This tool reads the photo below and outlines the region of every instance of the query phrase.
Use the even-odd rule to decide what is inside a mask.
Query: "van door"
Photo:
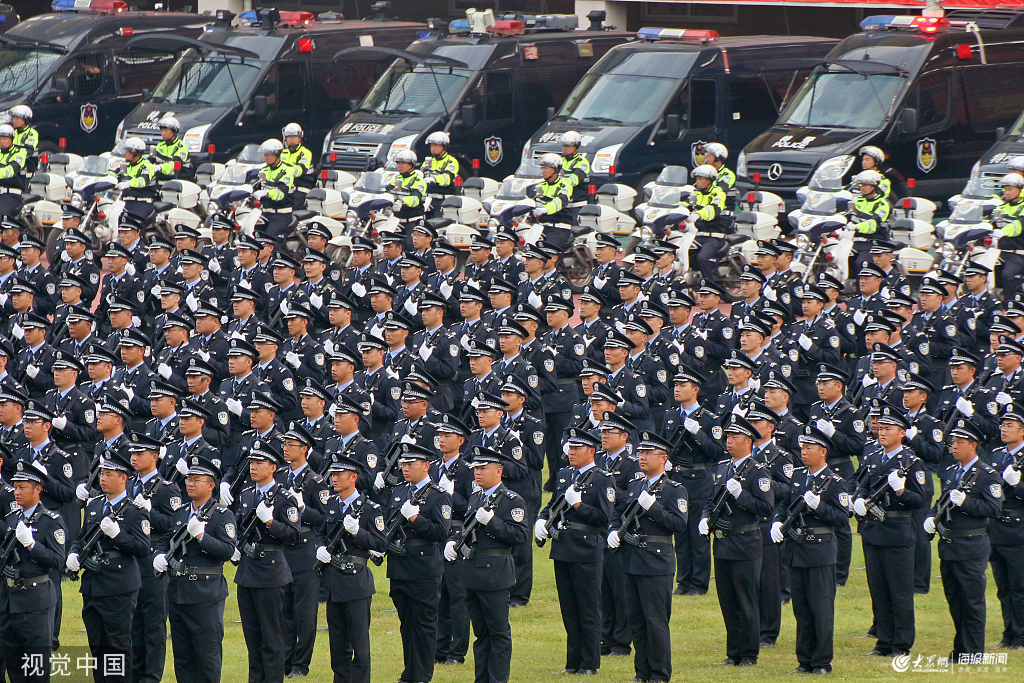
[[[720,119],[718,112],[718,99],[719,82],[714,79],[692,79],[684,87],[687,101],[679,100],[680,112],[688,104],[688,110],[683,119],[683,130],[681,156],[674,161],[665,162],[687,165],[690,169],[705,162],[703,144],[707,142],[716,141],[723,137],[723,130],[716,124]]]
[[[513,172],[518,165],[520,152],[514,119],[513,79],[511,70],[489,70],[480,74],[476,82],[461,101],[461,107],[473,107],[477,124],[471,128],[465,126],[465,122],[454,124],[451,130],[454,152],[466,160],[481,159],[481,174],[500,178]]]
[[[251,119],[253,125],[258,127],[256,131],[248,129],[249,142],[254,141],[253,135],[262,139],[269,137],[279,138],[283,127],[290,122],[296,122],[306,126],[305,105],[305,80],[304,76],[305,66],[303,62],[286,62],[282,61],[271,67],[262,81],[254,92],[254,98],[261,97],[266,98],[266,112],[262,117],[252,109]]]
[[[920,76],[904,100],[902,107],[897,110],[894,131],[900,134],[896,137],[889,136],[893,143],[882,145],[885,152],[890,155],[890,164],[908,177],[914,177],[920,189],[919,193],[929,196],[947,196],[960,190],[960,179],[968,175],[972,164],[985,148],[980,149],[968,160],[970,144],[958,139],[958,127],[951,122],[952,89],[952,71],[938,70]],[[901,132],[903,112],[909,109],[916,111],[917,130],[913,132]]]
[[[727,79],[728,97],[722,124],[726,133],[721,140],[737,157],[740,149],[762,132],[772,126],[778,116],[776,112],[774,100],[763,78],[754,76]]]
[[[976,65],[960,69],[961,80],[968,121],[960,137],[960,141],[967,165],[964,177],[968,176],[971,166],[994,144],[998,127],[1011,128],[1024,107],[1024,68],[1019,61],[1020,53],[1019,43],[1007,43],[1003,50],[989,52],[989,65]]]
[[[71,146],[76,153],[84,155],[103,153],[111,148],[118,124],[127,112],[113,104],[115,97],[110,65],[110,55],[105,52],[90,52],[72,55],[56,68],[48,84],[40,92],[40,97],[57,105],[49,116],[54,120],[61,121],[65,135],[75,138]]]

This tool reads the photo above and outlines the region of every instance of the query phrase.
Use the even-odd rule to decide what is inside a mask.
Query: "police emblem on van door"
[[[80,124],[82,129],[87,133],[91,133],[95,131],[98,126],[98,109],[96,104],[85,104],[80,107]]]
[[[484,140],[485,152],[485,156],[486,160],[490,165],[495,166],[501,162],[503,158],[503,144],[501,138],[492,136]]]
[[[704,147],[705,143],[704,141],[697,141],[691,144],[691,157],[693,166],[701,165],[705,163],[706,155]]]
[[[917,142],[917,166],[923,172],[927,173],[933,170],[937,163],[937,145],[935,140],[931,138],[923,138]]]

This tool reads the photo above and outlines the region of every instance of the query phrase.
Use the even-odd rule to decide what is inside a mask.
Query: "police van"
[[[242,13],[237,19],[226,11],[218,11],[218,21],[208,26],[198,40],[154,36],[138,40],[135,46],[170,51],[188,48],[143,103],[128,114],[118,128],[118,140],[135,135],[153,145],[160,140],[158,120],[171,114],[181,122],[181,136],[195,162],[225,161],[237,155],[247,144],[280,137],[283,126],[297,121],[304,129],[306,142],[317,141],[362,98],[391,61],[376,55],[342,65],[332,62],[337,52],[357,45],[387,48],[404,48],[425,32],[426,25],[386,19],[388,3],[379,3],[377,17],[365,20],[346,20],[333,12],[316,16],[309,12],[266,10]]]
[[[885,154],[894,193],[943,199],[961,190],[974,164],[1024,109],[1024,13],[1005,10],[956,10],[943,17],[905,16],[871,16],[860,22],[863,32],[844,39],[816,68],[785,107],[775,125],[747,145],[737,161],[738,186],[745,189],[755,186],[781,195],[793,209],[796,203],[793,193],[806,183],[819,165],[827,161],[848,176],[860,170],[858,151],[865,144],[880,147]],[[807,65],[769,63],[768,67],[778,68]],[[910,179],[917,185],[908,193]]]
[[[400,151],[413,149],[421,160],[428,152],[425,138],[437,129],[449,132],[451,143],[448,151],[459,159],[461,168],[468,171],[476,159],[482,174],[500,179],[516,170],[523,145],[584,74],[606,51],[630,37],[628,33],[604,30],[596,19],[587,30],[578,30],[576,15],[505,15],[497,19],[488,11],[467,13],[468,19],[454,21],[445,29],[414,43],[402,52],[355,111],[335,128],[324,142],[322,167],[358,172],[381,168]]]
[[[0,42],[0,112],[21,103],[33,108],[33,124],[40,136],[40,151],[56,151],[62,139],[70,141],[69,150],[82,155],[97,154],[109,150],[118,123],[141,99],[144,90],[155,86],[173,64],[176,55],[163,55],[129,49],[126,44],[134,37],[154,32],[186,36],[198,36],[208,19],[193,13],[131,11],[124,0],[58,0],[51,5],[54,12],[28,18],[4,33]]]
[[[1009,170],[1008,162],[1016,157],[1024,160],[1024,114],[1023,112],[1006,132],[997,128],[997,134],[1000,138],[996,144],[982,155],[971,170],[971,178],[981,178],[983,186],[996,191],[1001,191],[998,182]]]
[[[704,162],[703,144],[714,140],[738,151],[776,119],[777,102],[790,83],[758,72],[768,59],[822,57],[839,41],[812,37],[743,36],[723,38],[714,30],[641,28],[632,42],[612,48],[581,80],[556,115],[534,134],[523,154],[523,161],[561,150],[559,139],[565,131],[574,130],[582,134],[582,151],[591,163],[591,175],[599,182],[617,182],[640,188],[668,165],[698,165]]]

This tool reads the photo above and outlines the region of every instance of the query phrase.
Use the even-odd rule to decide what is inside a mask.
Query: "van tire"
[[[59,146],[54,142],[50,140],[41,140],[37,149],[38,152],[51,154],[59,152]]]

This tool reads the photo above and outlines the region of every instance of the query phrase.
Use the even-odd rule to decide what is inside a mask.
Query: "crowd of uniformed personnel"
[[[308,675],[316,637],[318,601],[324,602],[335,683],[371,681],[370,606],[376,585],[368,564],[386,561],[389,592],[401,623],[404,683],[430,681],[435,666],[464,664],[473,628],[475,681],[508,681],[513,647],[508,611],[531,600],[534,547],[549,544],[566,639],[564,674],[593,675],[605,656],[634,656],[636,682],[671,679],[671,597],[706,594],[712,569],[726,630],[724,665],[755,665],[761,647],[774,647],[787,601],[795,614],[797,673],[831,672],[835,593],[849,579],[853,519],[861,536],[873,611],[871,656],[904,655],[914,646],[914,595],[930,591],[932,535],[938,534],[942,584],[955,628],[952,655],[962,661],[985,651],[985,566],[992,564],[1005,626],[999,647],[1024,648],[1024,455],[1024,300],[993,298],[982,264],[924,278],[916,299],[892,262],[896,245],[865,226],[857,294],[839,305],[844,285],[827,274],[807,283],[790,267],[796,246],[782,239],[759,242],[755,264],[744,268],[738,297],[706,278],[690,292],[674,270],[676,247],[660,239],[634,247],[632,271],[618,265],[619,242],[600,234],[592,283],[577,297],[556,266],[564,246],[558,226],[517,253],[518,236],[510,228],[474,237],[467,262],[421,218],[424,196],[449,192],[458,170],[441,133],[421,171],[400,157],[396,208],[406,231],[380,234],[380,243],[354,236],[349,268],[326,253],[330,231],[313,222],[302,262],[276,249],[280,236],[270,214],[260,233],[235,237],[230,218],[213,217],[211,245],[185,225],[167,240],[128,212],[102,254],[91,253],[77,207],[64,207],[62,255],[48,268],[40,261],[46,246],[8,215],[0,225],[0,498],[6,534],[0,547],[0,648],[11,680],[33,680],[19,665],[26,653],[48,654],[60,644],[62,579],[80,576],[83,622],[94,654],[123,654],[131,664],[120,674],[96,671],[96,679],[159,681],[164,673],[168,622],[177,681],[219,681],[227,588],[223,564],[231,561],[252,682]],[[541,220],[571,210],[589,171],[576,138],[566,133],[562,157],[543,160]],[[723,145],[708,144],[708,163],[695,170],[696,198],[689,222],[714,239],[731,176]],[[300,130],[287,129],[275,152],[286,187],[274,186],[278,166],[268,161],[261,198],[283,211],[294,203],[294,175],[304,162]],[[153,163],[128,149],[127,165]],[[0,157],[12,146],[0,125]],[[176,158],[174,135],[167,133],[167,157]],[[180,171],[172,160],[152,172]]]

